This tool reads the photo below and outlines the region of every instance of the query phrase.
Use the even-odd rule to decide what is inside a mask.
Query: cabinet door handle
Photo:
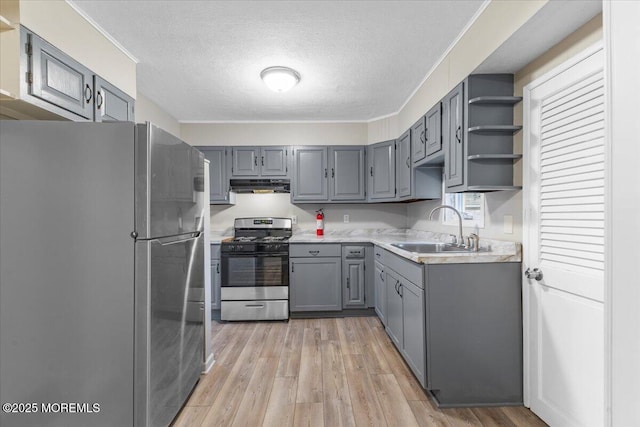
[[[98,109],[101,109],[103,103],[103,99],[102,95],[100,91],[98,91],[96,95],[96,105]]]
[[[262,156],[261,159],[261,166],[264,166],[264,156]]]
[[[429,140],[429,130],[427,127],[425,130],[425,142]]]
[[[327,168],[325,168],[324,171],[324,176],[326,179],[328,175],[327,174]]]
[[[258,165],[257,161],[257,157],[258,156],[254,157],[254,166],[257,166]]]
[[[92,90],[88,83],[87,85],[86,83],[84,94],[85,96],[86,103],[88,103],[91,101],[92,97]]]
[[[406,160],[406,164],[407,168],[410,168],[410,160],[409,156]]]
[[[294,264],[292,261],[291,266],[291,272],[294,272]]]
[[[216,273],[219,274],[220,274],[220,264],[217,264],[216,267]]]
[[[384,281],[383,271],[381,271],[379,275],[382,282],[383,281]]]
[[[399,280],[397,280],[395,286],[396,293],[399,295],[399,289],[398,291],[399,285],[400,285]]]
[[[319,250],[310,251],[312,250],[308,251],[311,255],[315,256],[319,254]]]
[[[334,168],[331,168],[331,177],[334,178],[335,176],[335,172]]]
[[[399,291],[398,293],[401,298],[403,298],[403,289],[402,291],[403,287],[401,283],[399,287]]]
[[[371,165],[370,170],[370,176],[373,177],[373,168]]]
[[[420,140],[424,145],[425,141],[425,131],[422,131],[420,135]]]
[[[350,287],[350,279],[348,276],[346,280],[346,286],[348,290]]]
[[[459,135],[461,132],[461,126],[458,126],[457,130],[456,128],[455,136],[457,140],[458,143],[461,143],[461,135]]]

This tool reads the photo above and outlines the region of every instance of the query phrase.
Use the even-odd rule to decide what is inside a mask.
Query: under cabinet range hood
[[[230,187],[232,192],[241,193],[253,193],[257,194],[270,193],[290,193],[290,179],[230,179]]]

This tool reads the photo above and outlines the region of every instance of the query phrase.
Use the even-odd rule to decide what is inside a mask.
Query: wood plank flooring
[[[351,317],[326,319],[292,319],[288,322],[212,323],[212,341],[216,363],[208,374],[203,376],[173,425],[177,427],[262,426],[266,427],[309,426],[327,427],[350,426],[438,426],[447,427],[470,426],[543,426],[547,425],[525,407],[438,409],[423,390],[391,342],[377,317]]]

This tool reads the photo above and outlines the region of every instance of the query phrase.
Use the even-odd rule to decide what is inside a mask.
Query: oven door
[[[222,267],[222,272],[221,287],[226,288],[260,287],[289,286],[288,258],[288,253],[281,253],[275,254],[271,253],[249,254],[223,253],[221,257]]]

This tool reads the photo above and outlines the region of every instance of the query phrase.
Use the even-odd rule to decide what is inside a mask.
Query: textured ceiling
[[[137,75],[138,90],[180,121],[362,121],[394,113],[399,109],[482,5],[483,0],[428,1],[131,1],[73,0],[76,5],[139,60]],[[284,94],[270,92],[258,77],[261,69],[278,65],[290,66],[303,76],[300,84]]]

